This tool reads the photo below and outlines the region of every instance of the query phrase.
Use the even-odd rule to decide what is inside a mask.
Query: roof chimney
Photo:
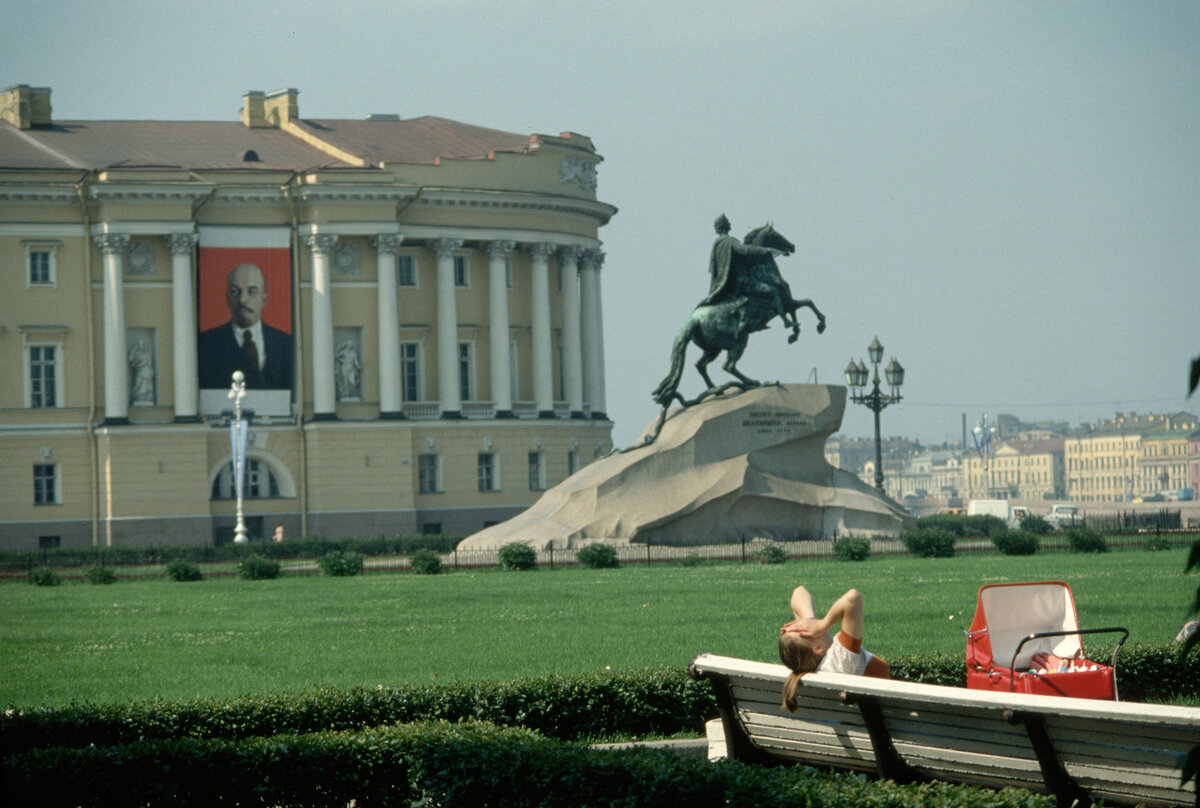
[[[242,121],[245,126],[251,128],[263,128],[268,126],[265,116],[264,107],[264,93],[260,91],[247,91],[243,96],[243,105],[240,111]]]
[[[32,87],[23,84],[10,87],[0,93],[0,118],[19,129],[28,129],[34,126],[47,126],[52,123],[50,98],[51,87]]]
[[[298,107],[298,90],[293,88],[275,91],[264,98],[264,109],[267,126],[279,127],[284,124],[299,118]]]

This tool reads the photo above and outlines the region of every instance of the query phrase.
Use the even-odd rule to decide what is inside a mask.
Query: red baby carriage
[[[1123,627],[1080,629],[1071,590],[1065,582],[1047,581],[1043,582],[997,584],[984,586],[979,590],[977,608],[967,639],[966,658],[967,688],[975,689],[1114,700],[1118,698],[1115,676],[1116,655],[1130,633]],[[1108,666],[1086,659],[1080,635],[1106,632],[1122,632]],[[1065,662],[1058,670],[1036,667],[1031,659],[1039,652],[1053,653]]]

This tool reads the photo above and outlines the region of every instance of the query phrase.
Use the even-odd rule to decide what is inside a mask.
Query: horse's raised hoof
[[[797,341],[799,336],[798,332],[794,332],[788,337],[787,344],[792,344]]]
[[[817,330],[818,333],[823,333],[826,328],[826,324],[824,320],[822,320],[818,323]]]

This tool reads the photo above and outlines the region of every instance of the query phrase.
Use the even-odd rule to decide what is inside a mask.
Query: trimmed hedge
[[[868,559],[870,555],[870,540],[863,538],[847,537],[835,539],[832,546],[833,558],[844,561],[863,561]]]
[[[413,685],[347,690],[318,689],[300,694],[276,694],[251,698],[114,705],[77,705],[54,709],[16,710],[0,716],[0,749],[5,757],[34,748],[56,746],[104,746],[176,738],[237,738],[343,730],[427,720],[480,720],[506,726],[519,726],[562,740],[701,734],[704,722],[718,713],[710,684],[691,680],[683,670],[667,669],[447,685]],[[1200,698],[1200,655],[1180,656],[1176,646],[1125,645],[1118,658],[1117,677],[1122,700]],[[945,654],[889,659],[894,679],[963,688],[965,681],[964,655]],[[1108,661],[1113,647],[1096,646],[1088,649],[1093,660]]]
[[[1006,555],[1033,555],[1039,550],[1039,538],[1034,532],[1023,530],[1003,531],[992,536],[992,543],[1000,552]]]
[[[595,543],[584,547],[576,553],[576,560],[584,567],[594,569],[605,569],[618,568],[620,564],[617,549],[611,544]]]
[[[364,568],[364,558],[362,554],[355,551],[341,551],[335,550],[327,553],[318,560],[318,565],[325,575],[333,577],[345,577],[356,576],[362,573]],[[274,562],[278,568],[278,562]]]
[[[501,569],[507,571],[537,570],[537,560],[536,551],[529,545],[522,542],[512,542],[502,546],[498,552],[498,561]]]
[[[951,531],[939,528],[921,528],[903,533],[902,540],[906,548],[915,558],[926,558],[953,557],[955,553],[955,544],[956,536]]]
[[[1054,798],[1009,788],[1001,791],[936,783],[905,786],[816,771],[807,767],[766,767],[732,761],[713,762],[654,748],[592,749],[543,738],[528,731],[473,723],[423,723],[350,732],[329,732],[236,740],[169,740],[110,747],[37,750],[3,761],[4,782],[16,804],[48,807],[85,805],[206,806],[217,804],[287,805],[291,808],[337,805],[541,806],[642,805],[686,805],[701,808],[734,805],[942,806],[948,808],[988,805],[997,808],[1050,808]]]

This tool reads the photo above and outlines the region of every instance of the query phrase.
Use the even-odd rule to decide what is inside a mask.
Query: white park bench
[[[933,780],[998,787],[1012,786],[1056,795],[1059,806],[1086,805],[1102,797],[1107,803],[1200,807],[1194,781],[1181,785],[1181,771],[1189,750],[1200,743],[1200,708],[985,691],[828,673],[806,674],[797,692],[798,710],[793,714],[781,708],[782,687],[789,671],[783,666],[702,653],[688,665],[691,677],[713,683],[725,737],[715,740],[730,758],[766,763],[794,763],[859,772],[904,783]]]

